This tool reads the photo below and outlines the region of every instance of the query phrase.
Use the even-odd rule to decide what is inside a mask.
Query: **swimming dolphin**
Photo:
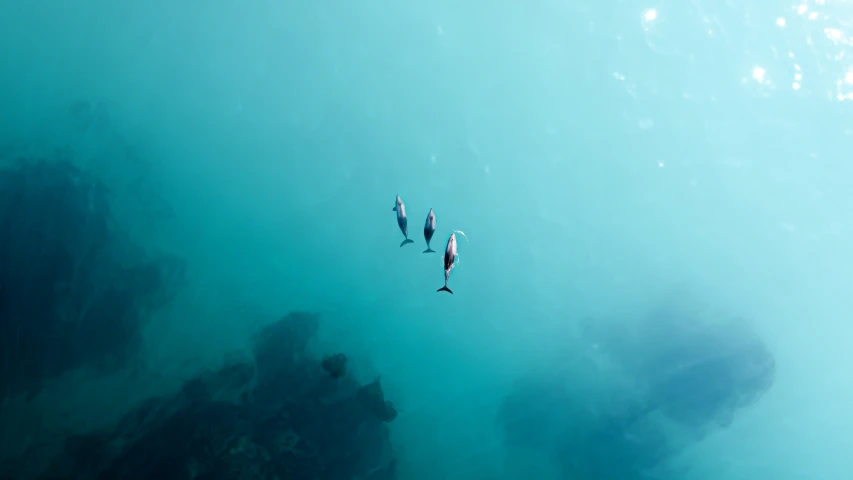
[[[424,235],[427,245],[427,249],[422,253],[435,253],[435,251],[431,249],[430,244],[431,239],[433,236],[436,229],[436,218],[433,209],[431,208],[425,222],[424,229]]]
[[[396,197],[395,205],[391,211],[396,211],[397,217],[397,222],[400,229],[406,238],[400,245],[401,247],[409,243],[414,243],[413,240],[408,239],[407,228],[407,220],[405,211],[405,207],[401,198],[398,194]]]
[[[441,288],[437,290],[437,292],[446,291],[453,295],[453,293],[447,286],[451,270],[455,267],[458,254],[455,233],[452,233],[447,243],[446,250],[444,256],[444,267],[445,285]]]

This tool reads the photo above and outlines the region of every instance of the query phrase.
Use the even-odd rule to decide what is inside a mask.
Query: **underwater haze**
[[[853,472],[853,384],[851,266],[853,258],[853,3],[846,1],[581,0],[512,2],[274,1],[0,1],[0,479],[93,479],[552,480],[836,480]],[[454,231],[459,254],[445,286],[444,249]],[[397,195],[404,201],[410,244],[406,244],[393,207]],[[431,208],[438,224],[428,254],[422,228]]]

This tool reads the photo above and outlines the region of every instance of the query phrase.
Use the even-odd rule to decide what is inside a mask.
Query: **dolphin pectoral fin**
[[[396,211],[397,209],[396,204],[392,209],[392,211]]]
[[[428,247],[429,248],[422,252],[423,253],[435,253],[435,251]]]
[[[453,292],[446,286],[443,287],[437,290],[437,292],[446,291],[450,293],[451,294],[453,294]]]
[[[405,239],[400,245],[400,247],[402,247],[407,244],[412,243],[414,243],[414,241],[410,239]]]

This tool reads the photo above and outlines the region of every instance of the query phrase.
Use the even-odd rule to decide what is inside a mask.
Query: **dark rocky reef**
[[[361,405],[370,412],[378,419],[384,422],[391,422],[397,417],[398,413],[392,402],[385,399],[384,392],[378,377],[372,382],[359,388],[357,394],[357,398]]]
[[[151,399],[129,413],[111,431],[90,433],[69,438],[63,455],[46,470],[43,479],[181,479],[214,480],[237,479],[390,480],[395,478],[395,459],[386,424],[362,400],[364,388],[349,376],[331,378],[323,369],[322,360],[308,353],[307,344],[317,329],[318,316],[308,313],[292,313],[265,328],[257,335],[251,358],[227,362],[219,371],[203,373],[186,382],[181,390],[171,397]],[[382,392],[377,381],[368,390]]]
[[[116,227],[110,208],[110,193],[105,186],[86,172],[75,167],[67,158],[58,153],[55,159],[23,159],[0,166],[0,363],[0,399],[23,392],[30,398],[38,394],[44,381],[81,367],[89,367],[105,374],[122,368],[136,354],[140,328],[151,312],[168,302],[181,284],[184,268],[183,259],[166,256],[153,257],[136,245]]]
[[[518,448],[531,448],[548,452],[567,477],[576,480],[630,480],[644,478],[672,478],[665,461],[714,430],[728,426],[740,410],[751,405],[772,386],[775,374],[775,359],[760,337],[742,320],[709,320],[686,309],[671,308],[659,311],[637,322],[610,322],[598,319],[586,324],[582,341],[588,346],[576,356],[560,359],[556,364],[520,379],[504,401],[500,414],[508,443]]]
[[[693,431],[700,439],[706,430],[728,426],[738,411],[753,404],[772,387],[775,377],[775,359],[771,351],[746,320],[739,318],[708,319],[698,314],[691,314],[689,308],[672,305],[655,311],[632,329],[603,322],[598,322],[586,329],[586,337],[611,359],[619,363],[630,376],[644,380],[646,403],[645,410],[656,411],[676,423]]]
[[[329,355],[323,358],[322,364],[323,370],[327,372],[332,378],[340,378],[346,375],[348,358],[343,353],[339,353],[337,354]]]

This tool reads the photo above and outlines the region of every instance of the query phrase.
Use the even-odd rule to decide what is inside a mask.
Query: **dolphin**
[[[455,266],[457,262],[458,256],[457,246],[455,233],[452,233],[447,243],[444,258],[444,267],[445,285],[441,288],[437,290],[437,292],[446,291],[453,295],[453,293],[447,286],[447,285],[451,271]]]
[[[426,219],[424,227],[424,235],[427,245],[427,249],[422,253],[435,253],[435,251],[431,249],[430,244],[431,239],[433,236],[436,229],[436,218],[433,209],[431,208]]]
[[[404,203],[398,194],[396,197],[395,205],[391,211],[396,211],[397,218],[397,222],[400,229],[406,238],[400,245],[401,247],[409,243],[414,243],[413,240],[408,239],[407,228],[407,220],[406,216]]]

